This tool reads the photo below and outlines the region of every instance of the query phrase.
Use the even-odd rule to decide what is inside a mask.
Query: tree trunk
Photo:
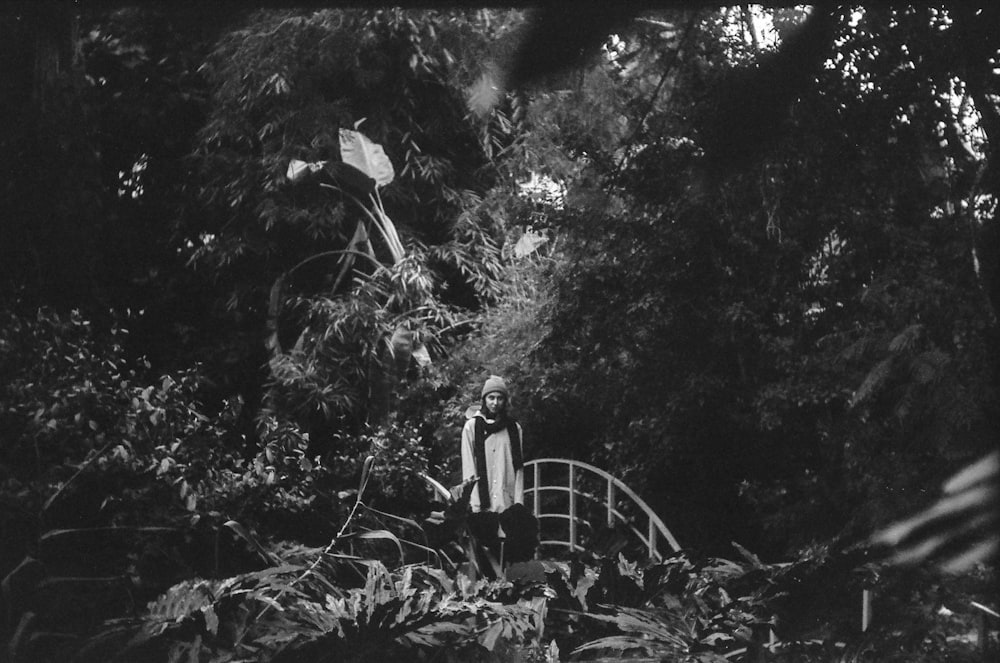
[[[79,28],[79,16],[72,5],[54,0],[42,0],[36,4],[30,20],[34,33],[34,61],[31,100],[40,111],[44,111],[59,88],[60,82],[67,76],[74,87],[78,87],[82,76],[82,64]]]

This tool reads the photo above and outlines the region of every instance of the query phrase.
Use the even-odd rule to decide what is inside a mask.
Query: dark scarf
[[[512,460],[515,471],[523,469],[523,461],[520,434],[515,418],[502,415],[493,421],[487,421],[484,414],[475,416],[474,455],[477,473],[479,477],[478,486],[481,510],[488,510],[491,504],[485,454],[485,441],[488,436],[506,429],[510,440]]]

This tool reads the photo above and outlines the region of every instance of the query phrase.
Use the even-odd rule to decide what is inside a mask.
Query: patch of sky
[[[564,184],[546,175],[536,172],[532,172],[530,178],[518,182],[519,194],[535,202],[547,205],[559,210],[564,206],[567,190]]]

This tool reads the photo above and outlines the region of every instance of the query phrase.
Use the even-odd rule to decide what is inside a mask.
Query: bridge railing
[[[543,458],[526,462],[525,467],[525,502],[539,521],[543,534],[547,529],[543,524],[551,520],[567,522],[567,538],[544,538],[539,541],[541,546],[557,546],[567,548],[572,552],[584,551],[579,529],[581,524],[587,526],[592,525],[584,514],[600,513],[604,520],[603,524],[610,528],[621,525],[639,539],[646,549],[650,558],[661,560],[660,545],[664,544],[674,551],[680,550],[679,543],[657,514],[631,489],[619,479],[599,468],[577,460],[556,458]],[[553,504],[559,502],[544,497],[551,494],[565,495],[566,510],[551,510]],[[565,475],[565,483],[543,483],[543,477],[551,474]],[[595,479],[603,494],[598,495],[583,484],[594,485]],[[591,508],[585,508],[581,501],[585,501]]]

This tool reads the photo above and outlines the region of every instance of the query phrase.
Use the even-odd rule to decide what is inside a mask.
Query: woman
[[[537,523],[523,505],[524,489],[523,464],[523,438],[521,425],[509,414],[509,393],[505,381],[500,376],[490,376],[482,388],[480,410],[467,420],[463,429],[461,449],[463,482],[477,478],[477,484],[470,497],[470,509],[469,526],[472,533],[501,563],[527,560],[532,556],[537,540]],[[501,537],[505,537],[505,545],[501,548]]]

